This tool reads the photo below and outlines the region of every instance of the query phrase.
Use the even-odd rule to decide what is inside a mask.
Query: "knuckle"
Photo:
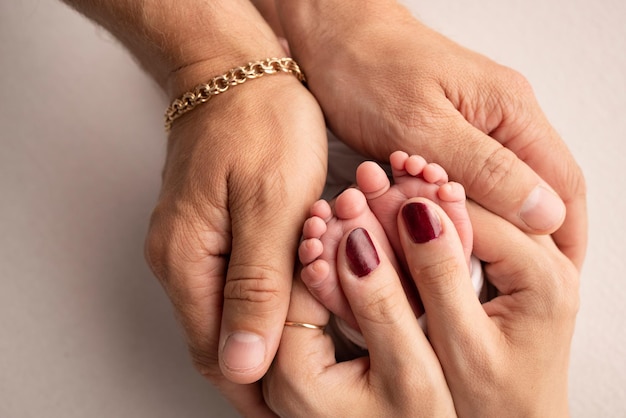
[[[587,185],[584,173],[567,148],[566,144],[562,141],[556,144],[564,158],[555,159],[553,163],[555,170],[558,175],[551,178],[550,184],[559,194],[566,204],[572,201],[579,200],[584,201],[587,194]]]
[[[582,170],[578,164],[573,160],[567,171],[567,184],[565,185],[565,189],[571,191],[571,198],[579,198],[584,199],[587,194],[587,186],[585,177]]]
[[[394,302],[394,295],[393,286],[383,286],[369,292],[363,296],[363,300],[359,304],[359,310],[358,315],[367,322],[380,325],[391,325],[397,322],[402,317],[401,312],[400,304]]]
[[[502,67],[504,71],[500,71],[498,76],[491,80],[492,85],[493,99],[497,109],[501,112],[502,118],[514,120],[521,126],[530,123],[529,115],[529,111],[536,107],[536,101],[532,86],[528,79],[519,72],[507,67]]]
[[[148,232],[145,239],[144,246],[144,257],[147,264],[155,276],[166,290],[168,289],[168,281],[172,277],[177,261],[180,261],[180,254],[185,254],[185,251],[181,247],[182,241],[176,238],[176,232],[178,228],[172,226],[163,220],[157,208],[153,214]]]
[[[516,97],[534,95],[532,86],[528,79],[524,75],[517,71],[507,67],[503,67],[506,69],[501,74],[503,78],[502,81],[503,81],[502,85],[507,86],[512,97]]]
[[[165,282],[167,278],[171,276],[171,270],[178,263],[189,257],[192,252],[189,243],[191,234],[188,233],[188,228],[182,226],[166,226],[162,223],[156,223],[152,222],[146,237],[144,247],[144,256],[147,263],[153,273],[161,282]]]
[[[538,276],[537,286],[534,292],[536,303],[531,303],[531,305],[536,307],[538,315],[557,324],[567,323],[575,318],[578,311],[580,302],[578,272],[574,266],[567,260],[561,260],[555,264],[554,259],[547,259],[543,262],[537,263],[538,271],[537,278]],[[565,258],[559,254],[560,258]]]
[[[163,255],[165,252],[165,241],[163,238],[161,223],[161,214],[158,207],[153,210],[150,221],[148,232],[144,244],[144,256],[147,263],[157,277],[162,277],[162,263]]]
[[[576,318],[575,317],[578,312],[580,304],[578,273],[575,267],[568,263],[560,269],[558,276],[554,278],[553,283],[554,306],[558,317],[563,320]]]
[[[144,257],[146,262],[156,278],[160,280],[166,276],[165,267],[161,261],[162,259],[161,255],[163,251],[162,244],[158,238],[156,238],[154,233],[149,232],[146,238],[144,246]]]
[[[267,265],[247,266],[229,266],[228,277],[224,289],[224,299],[251,303],[265,306],[269,309],[273,309],[279,307],[280,297],[280,290],[277,286],[276,278],[281,274],[271,266]]]
[[[201,266],[222,265],[217,261],[230,252],[230,243],[229,230],[223,225],[225,221],[219,213],[212,216],[211,220],[203,220],[196,213],[176,207],[176,203],[162,202],[155,207],[151,216],[149,227],[144,243],[144,259],[156,277],[164,284],[178,273],[185,275]],[[207,270],[203,272],[210,275],[216,272]]]
[[[189,351],[194,369],[201,375],[212,382],[216,382],[222,379],[222,373],[219,367],[218,360],[217,350],[204,350],[193,344],[189,344]]]
[[[504,147],[498,147],[485,158],[481,160],[481,167],[471,166],[475,173],[469,176],[470,180],[468,189],[472,190],[472,194],[475,199],[482,200],[493,194],[494,191],[509,189],[503,185],[513,177],[513,172],[517,166],[518,160],[513,152]]]
[[[428,263],[412,269],[412,273],[418,284],[424,288],[428,288],[429,297],[442,298],[455,291],[459,284],[458,277],[460,277],[462,265],[459,264],[458,259],[452,256],[447,256],[434,263]]]

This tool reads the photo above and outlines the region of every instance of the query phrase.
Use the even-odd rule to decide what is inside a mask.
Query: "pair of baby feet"
[[[299,259],[303,266],[301,277],[308,289],[326,308],[357,331],[358,325],[340,285],[338,267],[336,261],[339,244],[343,237],[356,228],[362,227],[375,237],[399,274],[408,298],[418,319],[424,312],[414,282],[406,273],[407,264],[401,245],[397,225],[398,211],[406,200],[415,197],[424,197],[440,205],[453,222],[461,240],[468,263],[471,255],[473,238],[464,189],[459,183],[449,182],[447,172],[439,165],[427,162],[423,157],[396,150],[390,157],[393,185],[382,167],[371,161],[362,163],[356,170],[356,187],[345,190],[331,203],[324,200],[317,201],[311,208],[310,215],[303,225],[303,239],[299,248]]]

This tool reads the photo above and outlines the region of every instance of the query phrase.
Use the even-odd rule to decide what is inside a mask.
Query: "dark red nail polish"
[[[346,246],[346,254],[349,266],[354,274],[359,277],[363,277],[369,274],[378,266],[380,261],[373,243],[367,231],[362,228],[357,228],[350,233],[347,239]]]
[[[413,202],[404,206],[402,210],[402,214],[408,231],[411,238],[415,243],[425,243],[438,237],[442,230],[440,221],[437,215],[426,204],[419,202]]]

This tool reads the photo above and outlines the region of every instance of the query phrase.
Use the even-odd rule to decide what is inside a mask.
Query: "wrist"
[[[183,15],[174,22],[168,16],[161,26],[169,29],[170,34],[162,49],[163,53],[158,64],[161,69],[161,84],[170,98],[176,97],[182,93],[198,85],[237,66],[241,66],[249,62],[270,57],[283,57],[284,52],[272,30],[263,19],[255,8],[247,1],[229,1],[216,2],[208,8],[203,2],[194,2],[190,9],[179,12]],[[173,26],[177,26],[188,20],[193,30]]]
[[[238,65],[271,56],[284,56],[282,49],[271,29],[251,3],[247,0],[217,0],[210,2],[200,2],[193,0],[117,0],[97,1],[64,0],[85,15],[101,25],[119,39],[136,58],[140,65],[172,96],[179,94],[189,85],[197,84]]]
[[[196,108],[196,107],[209,101],[214,97],[226,93],[231,87],[235,87],[248,81],[270,75],[278,75],[282,73],[291,74],[297,78],[300,82],[304,82],[305,78],[296,62],[290,58],[274,58],[254,61],[242,66],[235,67],[224,73],[211,79],[207,82],[201,84],[172,101],[165,114],[165,129],[169,132],[173,122],[180,117]]]
[[[198,124],[203,124],[209,121],[225,121],[233,127],[233,121],[259,117],[262,109],[271,113],[271,109],[279,109],[282,114],[291,106],[300,109],[308,108],[312,103],[318,108],[314,98],[299,80],[295,73],[290,74],[282,71],[277,71],[276,74],[268,74],[257,79],[249,79],[245,82],[232,85],[218,94],[211,95],[210,99],[196,104],[190,109],[185,109],[186,106],[181,106],[182,112],[174,118],[168,118],[172,106],[167,108],[165,121],[166,131],[170,131],[170,139],[181,136],[181,132],[187,132],[182,135],[192,139],[198,136]],[[212,132],[213,129],[208,130],[201,128],[201,132]],[[170,120],[171,131],[167,128]],[[192,131],[186,130],[191,126]],[[216,136],[210,133],[211,138]],[[266,100],[269,96],[272,100]],[[272,116],[267,120],[273,120]],[[172,103],[179,101],[175,99]]]
[[[325,52],[330,55],[335,54],[343,47],[348,47],[353,39],[358,39],[361,32],[372,32],[372,28],[380,25],[382,29],[389,30],[390,26],[388,19],[392,19],[412,17],[409,11],[395,0],[375,0],[364,2],[357,2],[353,0],[328,0],[306,1],[276,0],[276,7],[281,25],[294,57],[305,67],[311,64],[320,54]]]
[[[164,87],[170,99],[174,99],[180,97],[183,93],[191,91],[201,84],[208,83],[211,79],[225,74],[233,68],[246,66],[249,62],[264,60],[268,58],[281,58],[285,57],[285,51],[277,44],[275,45],[268,45],[264,48],[259,48],[255,50],[248,50],[245,48],[234,49],[224,52],[218,56],[204,58],[197,61],[182,66],[174,70],[168,74]]]

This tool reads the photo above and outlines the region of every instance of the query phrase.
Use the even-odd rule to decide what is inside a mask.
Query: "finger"
[[[587,237],[586,191],[583,174],[565,143],[548,120],[538,103],[530,83],[518,73],[507,69],[501,74],[506,74],[506,81],[495,79],[492,88],[500,93],[494,95],[496,109],[500,119],[495,129],[491,129],[489,135],[497,140],[513,152],[553,188],[565,203],[567,214],[564,224],[554,235],[555,240],[563,252],[580,268],[586,251]]]
[[[482,308],[474,290],[462,244],[453,223],[443,210],[433,202],[424,198],[415,198],[405,202],[398,215],[398,225],[402,246],[405,253],[410,273],[416,284],[425,309],[429,336],[443,364],[444,360],[455,359],[460,341],[471,347],[470,342],[485,339],[491,328],[487,317]]]
[[[526,109],[517,113],[516,117],[507,117],[505,121],[492,135],[517,155],[548,183],[558,194],[566,205],[566,218],[561,228],[552,235],[555,241],[563,253],[567,255],[575,264],[580,269],[586,253],[587,238],[586,186],[582,171],[565,143],[550,124],[532,95],[527,101]]]
[[[323,369],[335,363],[334,352],[329,344],[329,340],[322,329],[314,329],[298,326],[284,326],[280,347],[290,354],[286,358],[281,360],[283,365],[290,370],[304,368],[301,364],[302,359],[292,353],[299,353],[300,357],[314,356],[314,362],[312,359],[310,365],[306,367],[312,374],[320,373]],[[311,295],[302,281],[298,277],[293,283],[287,319],[290,323],[314,325],[320,327],[324,327],[328,324],[330,315],[327,309],[322,306],[320,302]]]
[[[244,416],[272,417],[276,415],[267,406],[264,401],[260,384],[244,385],[233,383],[224,378],[219,368],[217,356],[223,292],[223,279],[226,269],[226,258],[214,255],[205,255],[206,251],[216,254],[225,253],[229,247],[226,238],[217,233],[205,232],[206,242],[200,242],[197,232],[191,227],[193,223],[176,220],[172,223],[163,221],[162,213],[157,209],[152,216],[150,228],[146,241],[146,260],[161,282],[174,306],[176,315],[184,330],[194,367],[215,386],[226,399]],[[207,248],[207,241],[213,244]],[[179,260],[188,260],[182,264]],[[197,254],[197,258],[190,255]]]
[[[160,205],[153,212],[145,245],[146,260],[165,290],[175,309],[176,316],[183,327],[194,366],[203,376],[216,383],[222,378],[217,359],[224,277],[226,269],[226,259],[218,255],[227,252],[230,247],[228,238],[217,232],[204,231],[201,233],[193,227],[199,224],[192,215],[173,217]]]
[[[514,314],[527,313],[525,314],[547,318],[560,311],[568,314],[578,309],[578,274],[574,265],[557,247],[550,237],[539,237],[527,235],[503,219],[472,202],[467,202],[475,233],[474,254],[486,263],[485,269],[489,280],[498,290],[500,294],[506,296],[515,295],[515,299],[509,298],[497,298],[497,303],[487,302],[484,307],[490,315],[497,312],[493,310],[509,306],[514,306]]]
[[[337,258],[338,273],[342,287],[356,318],[369,350],[372,373],[388,382],[398,379],[400,373],[408,379],[436,379],[442,376],[439,362],[418,323],[403,289],[399,276],[375,239],[364,228],[357,228],[345,236],[339,246]]]
[[[261,187],[252,195],[239,200],[244,203],[231,203],[232,231],[232,249],[226,278],[220,339],[219,359],[222,372],[230,380],[236,383],[251,383],[261,378],[269,366],[278,346],[287,311],[299,232],[306,212],[304,206],[300,212],[295,206],[277,216],[277,207],[266,202],[281,202],[273,196],[263,196],[268,191]]]
[[[457,142],[450,145],[450,141],[437,141],[433,143],[434,150],[430,150],[441,165],[447,168],[451,178],[465,186],[468,196],[490,210],[508,220],[523,230],[531,233],[544,234],[551,233],[561,226],[565,217],[565,207],[563,202],[547,183],[512,151],[482,132],[467,123],[462,116],[458,114],[456,121],[445,130],[446,137],[458,138]]]
[[[347,405],[358,404],[360,386],[354,383],[363,379],[368,364],[362,360],[337,364],[335,360],[335,350],[330,337],[321,330],[294,326],[285,326],[278,351],[271,367],[263,379],[264,394],[266,403],[281,416],[319,416],[320,406],[324,405],[324,413],[330,416],[345,416],[350,409]],[[298,277],[292,285],[291,300],[287,317],[289,321],[318,325],[328,324],[330,314],[310,293]]]

